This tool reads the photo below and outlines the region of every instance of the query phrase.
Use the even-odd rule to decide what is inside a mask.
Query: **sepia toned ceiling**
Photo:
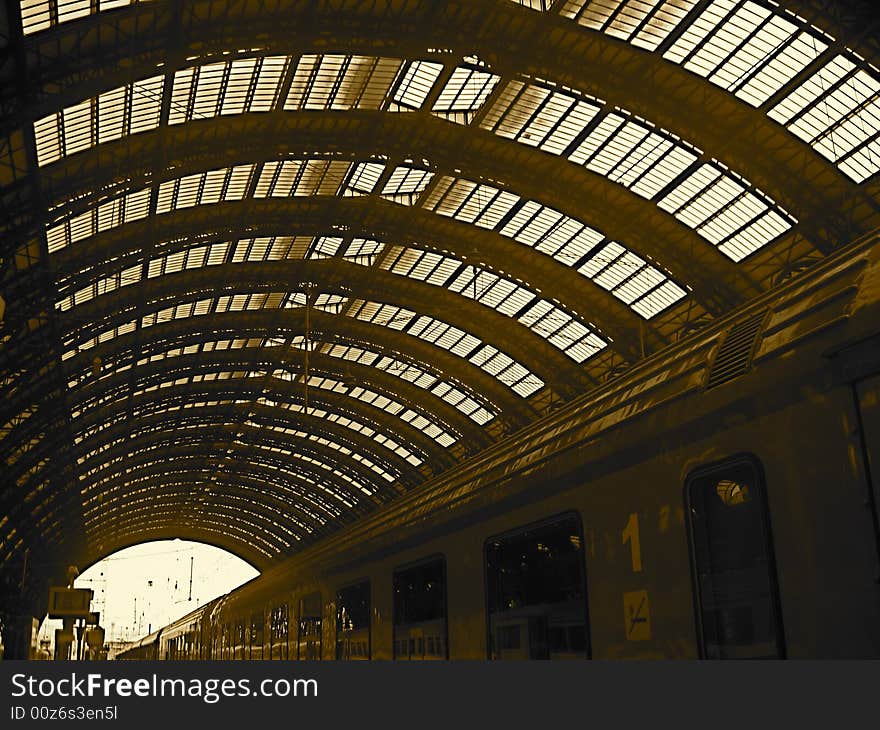
[[[877,23],[870,2],[731,0],[291,0],[235,1],[23,0],[6,3],[0,54],[0,241],[0,365],[4,393],[0,405],[0,574],[21,576],[23,554],[37,576],[72,562],[85,565],[129,544],[168,537],[195,539],[224,547],[263,569],[430,479],[608,380],[876,227],[880,218],[880,80]]]

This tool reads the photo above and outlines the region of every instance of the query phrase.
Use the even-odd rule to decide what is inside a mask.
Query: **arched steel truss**
[[[196,538],[232,550],[261,569],[392,499],[590,389],[877,225],[880,215],[880,175],[853,172],[847,161],[880,143],[870,135],[830,158],[821,140],[845,131],[846,117],[807,142],[778,111],[792,93],[837,59],[853,68],[837,84],[879,84],[876,22],[865,3],[741,0],[720,23],[751,10],[765,18],[718,63],[732,62],[772,21],[813,42],[814,55],[755,102],[690,64],[711,34],[679,58],[682,33],[713,3],[698,1],[654,44],[641,41],[661,0],[630,28],[608,8],[599,25],[578,15],[589,2],[286,0],[274,4],[154,0],[69,20],[56,12],[22,19],[16,1],[5,4],[11,35],[0,51],[0,298],[0,358],[4,395],[0,410],[0,456],[4,458],[0,521],[0,574],[13,575],[25,550],[34,564],[33,586],[70,561],[86,565],[123,546],[161,537]],[[614,121],[608,139],[628,131],[687,160],[650,192],[596,161],[591,140]],[[215,74],[221,101],[241,68],[260,69],[277,68],[272,103],[249,112],[259,80],[254,70],[239,112],[195,114],[202,75]],[[511,110],[531,95],[584,111],[582,124],[557,149],[545,140],[574,120],[537,102],[518,132],[505,131]],[[124,98],[131,125],[136,92],[154,117],[143,131],[107,134],[102,115],[111,95]],[[737,254],[706,232],[727,214],[737,234],[777,225]],[[376,102],[331,103],[341,89],[369,82],[378,67],[392,69]],[[700,223],[687,210],[714,186],[736,190]],[[314,65],[299,103],[290,95],[310,62]],[[878,97],[876,89],[848,114],[861,119]],[[634,142],[626,164],[654,166]],[[701,174],[716,180],[682,204]],[[156,99],[144,101],[143,80],[155,78]],[[416,104],[406,84],[428,78]],[[76,142],[77,124],[91,125],[91,141]],[[756,217],[735,221],[734,210],[750,204]],[[445,104],[451,89],[472,101]],[[454,85],[466,77],[486,94]]]

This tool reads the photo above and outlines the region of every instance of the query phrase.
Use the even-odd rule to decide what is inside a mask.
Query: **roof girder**
[[[304,292],[311,286],[318,291],[397,306],[454,326],[501,350],[539,377],[556,392],[568,398],[573,397],[591,384],[588,374],[564,354],[522,324],[486,306],[445,289],[416,280],[337,259],[291,260],[258,263],[227,264],[189,270],[133,284],[96,298],[58,315],[59,329],[67,336],[76,331],[76,342],[96,336],[101,332],[129,321],[135,312],[139,317],[175,304],[207,298],[246,293],[271,292]],[[87,331],[74,327],[79,322],[89,323],[91,329]],[[271,310],[280,315],[286,310]],[[131,308],[140,304],[136,312]]]
[[[748,278],[742,269],[693,231],[651,202],[594,172],[559,157],[505,139],[485,130],[473,129],[425,114],[370,111],[280,112],[220,116],[145,132],[91,148],[40,169],[44,196],[49,202],[76,201],[53,212],[82,212],[95,204],[95,190],[103,196],[136,191],[157,183],[212,169],[305,156],[326,150],[343,159],[367,159],[382,155],[392,160],[427,159],[437,173],[479,181],[505,181],[503,187],[526,199],[533,199],[578,219],[637,253],[660,263],[679,281],[690,285],[699,301],[712,312],[719,313],[761,291],[759,286]],[[157,150],[165,150],[170,170],[156,171],[153,166]]]
[[[240,4],[215,23],[185,17],[184,42],[190,55],[201,55],[208,61],[230,58],[224,53],[250,47],[257,36],[265,54],[289,53],[291,47],[302,53],[358,53],[402,57],[424,57],[426,48],[451,49],[450,61],[475,53],[504,75],[520,73],[553,80],[623,107],[690,141],[744,176],[799,217],[805,234],[817,245],[827,248],[835,243],[837,219],[829,225],[826,212],[836,210],[858,230],[869,230],[877,208],[838,170],[766,116],[685,69],[603,33],[590,31],[555,15],[534,13],[512,3],[481,0],[444,7],[423,1],[404,3],[391,10],[390,6],[356,0],[343,4],[326,1],[311,3],[278,3],[276,15],[260,4]],[[40,109],[42,113],[134,79],[154,75],[156,64],[165,60],[163,41],[172,18],[158,3],[138,8],[152,17],[138,29],[133,17],[94,15],[79,28],[59,27],[59,38],[32,38],[31,57],[40,59],[30,73],[51,103]],[[798,0],[815,18],[817,2]],[[62,98],[57,91],[76,89],[74,95]],[[130,65],[120,66],[121,56],[133,59]],[[387,17],[396,10],[393,22]]]

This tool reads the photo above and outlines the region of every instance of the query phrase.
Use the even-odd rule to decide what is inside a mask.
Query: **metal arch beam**
[[[334,391],[315,389],[310,396],[310,403],[326,405],[331,409],[351,414],[370,423],[388,424],[387,432],[397,434],[403,443],[412,444],[414,449],[435,460],[434,454],[441,448],[436,442],[405,421],[389,415],[377,407]],[[246,379],[207,382],[158,390],[135,397],[133,407],[142,409],[166,403],[196,402],[195,399],[220,399],[238,394],[245,395],[256,400],[264,394],[264,388],[262,384]],[[78,433],[105,421],[126,413],[127,409],[125,403],[117,402],[117,408],[102,408],[95,412],[83,414],[81,423],[77,418]],[[274,385],[284,387],[278,391],[276,400],[286,399],[298,403],[304,403],[303,385],[279,381]],[[438,462],[444,466],[450,466],[455,462],[449,457],[443,459],[441,454]]]
[[[223,485],[229,484],[231,480],[247,479],[254,485],[271,485],[275,491],[292,500],[294,496],[305,504],[313,511],[325,517],[325,523],[343,524],[351,515],[342,508],[336,508],[336,513],[327,505],[332,505],[330,498],[325,498],[326,504],[315,497],[314,486],[299,475],[283,474],[284,480],[279,482],[279,471],[259,462],[248,462],[234,472],[223,473],[217,483]],[[167,481],[168,474],[176,474],[174,483],[190,484],[199,472],[187,472],[170,463],[158,462],[141,467],[139,476],[148,482],[158,479]],[[125,487],[128,483],[123,474],[108,483],[109,487],[98,493],[106,494],[117,486]]]
[[[556,392],[568,398],[574,397],[591,385],[589,376],[570,359],[524,325],[486,306],[445,289],[385,271],[365,267],[339,259],[289,260],[261,263],[227,264],[185,271],[130,285],[87,302],[59,316],[59,327],[66,338],[77,330],[77,342],[130,320],[130,306],[140,302],[148,302],[139,309],[142,314],[189,300],[242,293],[304,291],[307,285],[316,285],[324,292],[400,306],[457,327],[506,353],[539,377]],[[92,324],[93,335],[76,328],[78,321]]]
[[[230,457],[225,457],[226,451],[233,450],[236,457],[303,471],[315,477],[316,483],[328,483],[333,485],[341,503],[344,498],[353,504],[347,510],[354,515],[364,515],[383,502],[379,494],[367,495],[347,480],[358,474],[340,470],[340,475],[332,474],[334,459],[328,458],[321,448],[300,448],[298,453],[287,457],[252,446],[244,447],[233,447],[228,444],[208,444],[192,446],[177,446],[165,452],[169,460],[176,460],[175,467],[179,467],[184,462],[200,465],[199,459],[205,459],[204,468],[213,473],[220,471],[223,466],[230,463]],[[139,467],[155,462],[156,454],[145,453],[130,457],[120,466],[125,469],[128,476],[132,476]],[[83,489],[90,489],[98,484],[97,480],[85,478]],[[103,476],[120,473],[110,469]],[[329,468],[321,469],[318,464]]]
[[[190,539],[225,551],[242,560],[260,572],[268,569],[271,565],[270,559],[252,548],[248,550],[247,556],[241,554],[241,544],[231,542],[228,538],[221,543],[220,533],[214,534],[209,539],[206,534],[200,538],[184,537],[177,533],[171,538]],[[87,555],[83,555],[76,563],[83,566],[81,573],[95,564],[117,552],[126,548],[152,541],[151,539],[132,538],[130,535],[128,539],[121,537],[117,545],[112,544],[101,553],[96,553],[90,548]],[[256,555],[261,556],[255,560]]]
[[[385,435],[391,435],[395,441],[411,446],[411,451],[423,455],[427,462],[438,463],[445,468],[455,463],[448,456],[445,461],[440,458],[445,452],[438,444],[407,423],[377,408],[356,400],[351,403],[344,404],[350,408],[339,408],[339,401],[347,396],[328,391],[313,393],[310,398],[310,402],[323,410],[343,415],[364,422],[374,430]],[[231,420],[247,418],[251,413],[258,415],[263,422],[286,427],[292,424],[318,422],[329,433],[348,431],[355,436],[362,436],[351,429],[336,426],[333,422],[291,410],[264,405],[254,402],[246,405],[206,406],[174,412],[176,421],[182,423],[207,418],[217,421],[221,416]],[[138,417],[139,424],[146,430],[158,423],[163,423],[169,417],[168,413],[158,412]],[[130,433],[130,425],[124,421],[100,431],[102,436],[107,432],[109,440]],[[171,400],[179,399],[181,395],[190,396],[190,401],[205,395],[199,389],[181,387],[171,395]],[[108,419],[124,412],[124,407],[114,411],[107,411]],[[159,390],[153,405],[165,402]],[[142,400],[141,405],[149,404],[146,400]],[[370,409],[376,413],[369,413],[366,409]],[[363,408],[355,408],[359,403]]]
[[[327,221],[345,222],[351,235],[378,239],[390,244],[436,251],[470,264],[482,265],[528,283],[534,292],[559,301],[562,308],[596,324],[599,332],[612,340],[611,346],[629,360],[640,358],[641,346],[637,334],[644,320],[617,299],[569,266],[561,265],[551,257],[494,232],[410,206],[402,206],[383,199],[362,197],[337,198],[315,197],[251,199],[182,209],[156,217],[152,222],[138,221],[108,230],[55,253],[50,261],[57,279],[64,279],[66,289],[74,290],[112,270],[142,261],[142,243],[149,234],[161,241],[175,241],[175,245],[162,246],[168,253],[202,242],[294,234],[327,235],[334,233]],[[656,347],[667,343],[652,326],[647,326],[648,344]]]
[[[388,6],[355,1],[348,3],[283,4],[285,9],[274,15],[262,6],[238,5],[224,21],[187,24],[184,33],[190,54],[201,54],[207,61],[225,59],[222,52],[250,47],[257,36],[264,54],[289,53],[291,46],[302,52],[346,52],[400,57],[424,55],[426,48],[450,48],[450,61],[474,53],[504,74],[523,73],[554,80],[619,105],[685,138],[739,172],[799,216],[809,236],[820,245],[828,243],[821,236],[834,234],[827,222],[827,211],[842,208],[866,230],[877,211],[839,171],[764,115],[683,68],[602,33],[590,31],[555,15],[534,13],[509,2],[477,2],[449,4],[414,2],[397,7],[394,22],[388,22]],[[77,100],[124,83],[131,78],[153,75],[166,50],[146,33],[132,34],[133,26],[96,15],[80,28],[60,29],[58,38],[34,38],[32,52],[41,59],[30,72],[52,103],[40,111],[66,104],[56,90],[77,88]],[[161,39],[170,18],[157,7],[150,26]],[[128,57],[132,64],[123,69],[118,60]],[[68,49],[73,45],[78,49],[73,63]],[[113,43],[124,35],[127,43]]]
[[[292,510],[303,521],[314,525],[313,535],[328,533],[327,525],[339,524],[341,512],[336,514],[320,501],[315,499],[307,482],[293,480],[287,474],[285,480],[279,481],[277,471],[258,463],[248,463],[245,467],[233,473],[224,473],[216,484],[225,491],[232,485],[248,485],[248,493],[261,493],[261,497],[279,509]],[[186,473],[169,464],[157,463],[141,470],[138,485],[154,485],[168,488],[204,484],[198,481],[198,472]],[[106,495],[120,487],[128,486],[125,476],[121,475],[109,482],[97,495]],[[321,521],[316,520],[301,504],[320,516]],[[115,503],[126,498],[123,494],[108,501]],[[173,483],[169,483],[167,476],[174,473]],[[270,492],[265,491],[268,485]]]
[[[289,543],[291,539],[301,541],[312,536],[309,527],[303,527],[287,513],[279,512],[266,503],[235,497],[220,490],[211,493],[211,507],[223,510],[240,517],[245,515],[263,525],[263,536],[272,535],[280,544]],[[191,506],[196,495],[183,493],[176,485],[160,485],[153,489],[139,486],[131,501],[127,500],[128,495],[112,500],[106,500],[101,507],[103,513],[97,521],[113,519],[112,515],[121,512],[134,512],[144,499],[151,503],[143,508],[150,509],[167,505],[176,507],[182,523],[189,521],[203,509],[205,505]],[[91,526],[96,520],[87,521]],[[291,538],[287,534],[296,536]]]
[[[157,540],[170,539],[192,540],[217,546],[241,558],[262,572],[272,567],[284,554],[263,552],[266,548],[248,543],[246,530],[236,526],[221,526],[213,522],[199,525],[176,525],[164,513],[161,520],[151,520],[147,517],[142,517],[117,525],[112,525],[106,530],[95,534],[83,562],[87,562],[100,554],[107,555],[127,547]]]
[[[290,538],[279,534],[270,524],[275,523],[283,532],[288,531],[292,534],[296,534],[298,539],[303,539],[290,524],[283,525],[276,520],[277,515],[270,510],[258,504],[224,501],[224,494],[219,490],[212,493],[212,499],[216,498],[216,503],[202,504],[188,512],[178,505],[178,513],[182,521],[186,521],[203,512],[209,507],[222,508],[245,515],[257,520],[254,524],[263,529],[265,535],[274,535],[281,543],[287,543]],[[102,507],[101,519],[107,519],[111,514],[121,511],[135,512],[140,509],[149,509],[154,506],[154,499],[146,489],[142,496],[141,492],[131,491],[120,499],[109,502]],[[173,481],[173,475],[183,474],[179,478],[189,484],[193,475],[185,468],[178,465],[163,463],[148,464],[139,470],[147,481],[158,475],[162,475],[165,480]],[[184,494],[174,491],[173,483],[169,488],[172,494],[179,498],[173,501],[189,504],[193,499],[193,495]],[[334,519],[340,525],[355,518],[350,512],[343,512]],[[205,470],[211,469],[207,462],[210,457],[201,456],[206,461]],[[87,529],[94,520],[86,520]]]
[[[284,555],[289,546],[288,542],[272,533],[258,531],[259,525],[241,516],[236,521],[231,519],[231,515],[213,510],[206,510],[201,520],[196,520],[190,525],[181,523],[178,512],[164,506],[160,509],[156,507],[134,510],[128,515],[120,516],[109,522],[98,523],[98,529],[89,528],[89,543],[100,545],[114,535],[123,535],[139,528],[145,523],[150,526],[164,524],[169,528],[180,533],[187,529],[205,529],[212,525],[226,534],[239,537],[239,541],[251,546],[249,552],[263,552],[258,546],[260,542],[267,555],[266,563],[273,562]],[[151,537],[138,539],[139,542],[161,538]],[[255,533],[259,536],[259,541],[254,541]],[[274,556],[268,550],[276,551]],[[181,533],[173,536],[181,538]]]
[[[321,336],[327,342],[367,347],[382,354],[393,354],[429,372],[442,374],[466,385],[474,392],[500,409],[499,416],[517,428],[530,422],[538,415],[528,402],[485,371],[466,360],[420,338],[380,325],[347,317],[316,311],[309,314],[309,330],[313,337]],[[163,363],[165,371],[182,371],[197,366],[202,360],[219,364],[269,365],[274,369],[282,368],[301,374],[305,372],[305,352],[297,347],[250,347],[177,356]],[[95,355],[101,357],[103,364],[114,362],[130,351],[131,339],[123,336],[106,343],[112,346],[94,352],[90,349],[70,359],[68,373],[72,376],[90,369]],[[259,318],[265,327],[260,330],[263,337],[273,336],[273,327],[279,327],[286,333],[305,334],[305,314],[303,309],[283,309],[278,322],[268,313],[280,310],[255,310],[267,313]],[[92,381],[72,392],[71,407],[96,393],[127,384],[122,374]],[[205,340],[205,333],[216,331],[210,326],[226,319],[225,313],[186,318],[191,326],[183,341],[189,344]],[[309,367],[320,362],[324,371],[345,372],[352,368],[363,374],[367,366],[315,351],[309,353]],[[155,325],[157,339],[142,343],[139,352],[141,357],[164,351],[167,343],[163,325]],[[162,372],[162,366],[154,362],[136,367],[137,371],[150,375]],[[206,326],[196,320],[210,318]],[[418,388],[415,392],[424,393],[424,389]]]
[[[187,449],[210,443],[214,447],[226,445],[227,449],[235,448],[236,452],[263,453],[255,446],[256,442],[269,446],[294,450],[301,449],[306,456],[313,457],[366,485],[372,486],[378,500],[397,495],[396,490],[367,466],[354,459],[347,459],[339,452],[321,443],[282,435],[272,431],[236,424],[217,424],[199,429],[172,430],[134,435],[127,441],[89,458],[83,463],[85,474],[94,468],[112,470],[114,458],[124,457],[126,468],[131,464],[155,455],[154,450],[161,446]],[[89,489],[97,480],[87,478],[81,481],[83,489]],[[240,433],[243,437],[240,444],[231,445]],[[335,460],[325,461],[329,455],[335,455]],[[95,476],[100,480],[100,475],[96,472]]]
[[[199,478],[199,472],[177,475],[177,471],[171,464],[157,464],[154,469],[143,469],[136,484],[131,486],[124,474],[118,475],[95,493],[102,508],[124,503],[128,495],[120,490],[127,487],[150,493],[151,499],[160,493],[178,493],[183,504],[189,502],[197,488],[203,492],[205,485]],[[303,539],[330,534],[327,525],[338,522],[338,518],[309,500],[311,511],[323,513],[324,519],[320,520],[301,507],[295,498],[293,490],[285,489],[278,483],[262,482],[262,492],[256,489],[257,480],[253,480],[247,496],[266,513],[280,515],[279,519],[284,518],[289,514],[305,526],[306,532],[300,527],[291,527]],[[225,480],[217,482],[212,496],[224,496],[228,493],[231,477],[238,479],[238,475],[223,474]],[[303,496],[297,494],[298,500],[303,500]],[[193,488],[190,492],[185,491],[187,487]],[[260,499],[252,499],[258,493]],[[176,474],[169,480],[169,474]]]
[[[193,437],[207,427],[214,428],[216,433],[225,433],[228,437],[230,429],[237,432],[243,428],[254,436],[255,432],[252,427],[240,426],[247,420],[263,425],[266,434],[279,443],[293,444],[297,441],[289,434],[284,434],[273,427],[305,429],[339,445],[343,445],[360,454],[367,455],[390,473],[398,475],[398,481],[405,485],[413,486],[425,480],[424,474],[390,449],[378,446],[373,440],[356,431],[311,415],[289,412],[290,418],[282,425],[278,423],[277,414],[273,412],[271,418],[263,418],[262,411],[254,416],[250,415],[251,407],[224,410],[212,409],[210,414],[201,414],[203,418],[185,429],[177,413],[156,414],[165,417],[151,419],[150,428],[146,428],[143,420],[139,419],[139,430],[133,435],[130,429],[110,428],[102,430],[75,447],[81,457],[108,443],[129,436],[134,439],[151,438],[160,433],[171,433],[175,426],[178,438]],[[121,445],[126,449],[133,449],[133,440]],[[234,412],[234,417],[230,418],[230,412]]]
[[[145,132],[91,148],[40,169],[44,197],[51,202],[76,201],[53,212],[86,210],[95,191],[121,193],[139,190],[153,182],[179,178],[196,172],[247,163],[271,161],[327,149],[347,160],[385,155],[393,159],[426,159],[441,173],[474,180],[505,181],[504,187],[527,199],[534,199],[599,229],[604,235],[665,266],[681,282],[690,285],[699,301],[711,311],[721,312],[762,291],[734,263],[692,230],[651,202],[604,177],[566,159],[506,139],[485,130],[463,126],[430,115],[357,110],[341,112],[282,112],[220,116]],[[156,149],[166,149],[171,170],[154,170]]]
[[[356,398],[324,389],[312,389],[311,398],[329,409],[350,415],[373,426],[380,432],[394,434],[397,441],[411,445],[432,463],[443,469],[456,462],[448,451],[408,423]],[[422,411],[423,391],[407,382],[363,365],[353,369],[347,363],[340,373],[343,360],[328,357],[323,372],[336,377],[357,373],[365,383],[369,379],[378,392],[386,394],[396,401],[402,394],[405,403],[417,411]],[[221,340],[224,335],[262,338],[277,330],[277,323],[272,321],[276,310],[260,310],[203,317],[205,329]],[[157,331],[161,329],[166,338],[152,340],[157,351],[201,343],[207,339],[202,330],[194,330],[189,320],[179,320],[157,326]],[[437,413],[445,423],[461,433],[478,448],[491,442],[487,434],[461,413],[442,402]],[[89,353],[89,357],[98,354],[108,360],[124,355],[133,339],[130,334],[104,344]],[[38,432],[42,422],[36,414],[20,424],[9,438],[23,443]],[[283,396],[297,403],[304,403],[304,385],[272,380],[276,389],[282,386]],[[15,466],[15,475],[22,473],[38,462],[44,450],[38,447],[19,459]],[[77,423],[81,430],[93,426],[102,414],[83,415]],[[255,399],[263,395],[263,389],[249,379],[244,390]],[[76,367],[90,367],[88,357],[80,356],[71,360]],[[119,413],[125,413],[124,404],[120,404]],[[202,389],[190,386],[197,393]],[[114,416],[105,409],[103,414]],[[143,396],[139,402],[147,402]]]
[[[491,443],[492,439],[483,429],[457,409],[409,382],[372,367],[317,353],[320,357],[310,357],[310,370],[340,380],[348,375],[381,394],[399,402],[467,439],[472,439],[475,446],[482,447]],[[216,382],[217,392],[230,394],[247,393],[256,399],[270,392],[273,399],[275,394],[285,397],[291,397],[300,402],[304,401],[305,385],[271,377],[267,378],[240,378]],[[86,413],[76,425],[86,427],[94,424],[97,416]],[[181,393],[187,389],[202,391],[206,384],[179,386]],[[309,393],[319,398],[326,394],[326,389],[312,388]],[[141,396],[136,396],[136,403],[144,401]],[[346,396],[346,403],[353,399]],[[430,407],[425,406],[426,400],[430,403]],[[232,390],[234,384],[239,390]],[[222,388],[221,384],[231,384]]]
[[[326,478],[337,487],[339,494],[351,494],[354,506],[350,508],[339,507],[340,513],[335,519],[345,521],[346,515],[353,516],[364,512],[365,500],[362,493],[355,494],[348,484],[335,476]],[[217,472],[217,452],[210,456],[193,449],[183,449],[179,448],[175,451],[178,461],[167,465],[165,461],[159,464],[159,468],[166,468],[178,471],[188,471],[180,468],[180,460],[184,460],[184,455],[188,454],[187,461],[201,457],[205,462],[201,469]],[[327,476],[322,469],[319,473],[314,465],[297,459],[296,464],[299,470],[297,473],[305,473],[319,480]],[[261,458],[256,461],[267,464],[276,464],[276,466],[285,467],[287,463],[252,448],[247,451],[253,459],[254,453]],[[74,497],[70,497],[54,508],[61,511],[70,503],[79,501],[79,493]],[[149,460],[145,457],[139,461],[145,462],[138,469],[149,468]],[[119,478],[125,481],[124,476],[132,477],[130,473]],[[130,466],[133,461],[129,461],[125,466]],[[285,476],[290,479],[290,474]],[[313,483],[317,483],[313,478]],[[225,447],[222,451],[226,451]]]

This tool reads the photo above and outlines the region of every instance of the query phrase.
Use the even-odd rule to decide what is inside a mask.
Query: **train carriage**
[[[639,364],[623,375],[369,517],[310,548],[173,626],[189,625],[194,635],[215,637],[191,658],[360,660],[640,658],[794,658],[877,657],[880,653],[880,550],[876,482],[880,467],[880,250],[874,236]]]

